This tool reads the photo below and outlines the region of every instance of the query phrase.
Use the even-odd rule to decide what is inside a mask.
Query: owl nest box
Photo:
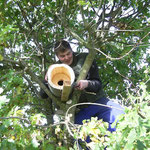
[[[72,88],[71,84],[72,85],[75,79],[75,75],[73,69],[69,66],[65,64],[53,64],[55,65],[51,65],[48,70],[47,77],[48,75],[48,84],[51,91],[56,97],[60,97],[61,99],[61,101],[67,101],[69,96],[72,89]]]

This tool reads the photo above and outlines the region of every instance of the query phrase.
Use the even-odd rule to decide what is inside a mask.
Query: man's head
[[[67,41],[63,40],[59,41],[55,44],[54,50],[59,60],[63,63],[69,65],[71,65],[73,61],[73,53],[72,49],[70,45]]]

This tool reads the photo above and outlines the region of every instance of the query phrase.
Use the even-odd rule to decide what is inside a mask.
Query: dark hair
[[[67,41],[63,40],[61,40],[57,42],[56,43],[54,47],[54,51],[57,55],[59,52],[64,52],[68,49],[72,51],[72,49],[70,45]]]

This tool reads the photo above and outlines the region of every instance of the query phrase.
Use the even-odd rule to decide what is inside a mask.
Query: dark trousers
[[[78,124],[82,124],[82,121],[86,119],[90,119],[92,117],[98,117],[98,119],[104,119],[102,120],[109,123],[109,128],[107,129],[111,132],[115,131],[116,129],[115,127],[111,127],[111,124],[116,120],[117,116],[124,113],[123,108],[118,104],[112,101],[111,102],[108,98],[102,97],[104,98],[101,98],[94,103],[103,104],[109,106],[113,106],[114,108],[111,108],[102,106],[94,105],[90,105],[87,107],[82,109],[76,114],[75,119],[75,123]],[[119,108],[120,109],[117,109],[115,108]]]

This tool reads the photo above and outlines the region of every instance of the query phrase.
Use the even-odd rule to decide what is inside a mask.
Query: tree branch
[[[60,106],[60,107],[63,111],[65,107],[65,104],[60,101],[59,102],[59,98],[58,100],[55,96],[54,97],[50,91],[43,83],[30,69],[24,61],[20,61],[22,67],[23,66],[24,67],[26,72],[30,75],[33,80],[40,85],[40,86],[52,100],[59,106]]]
[[[102,54],[107,58],[111,60],[118,60],[122,59],[127,56],[134,50],[135,50],[135,48],[140,44],[138,43],[142,43],[140,42],[147,37],[150,33],[149,31],[144,37],[139,40],[139,42],[137,42],[131,50],[124,55],[120,57],[116,58],[114,58],[110,56],[109,56],[103,52],[99,49],[95,48],[95,50],[96,50]]]
[[[29,79],[27,76],[26,77],[24,73],[23,76],[27,81],[29,85],[29,86],[33,88],[37,96],[38,95],[40,97],[39,93],[33,84]]]
[[[39,76],[37,76],[32,72],[30,68],[25,62],[26,61],[21,60],[17,61],[12,60],[5,57],[3,57],[3,61],[8,62],[6,63],[11,63],[17,65],[18,65],[23,69],[24,69],[25,72],[30,75],[33,80],[40,85],[40,86],[52,100],[63,110],[65,109],[65,104],[60,101],[59,102],[59,98],[58,100],[55,96],[54,97],[50,91],[43,83],[38,77]]]
[[[31,123],[28,119],[24,118],[20,118],[20,117],[15,116],[13,117],[0,117],[0,120],[7,119],[17,119],[22,120],[28,123],[28,124],[32,124]]]

